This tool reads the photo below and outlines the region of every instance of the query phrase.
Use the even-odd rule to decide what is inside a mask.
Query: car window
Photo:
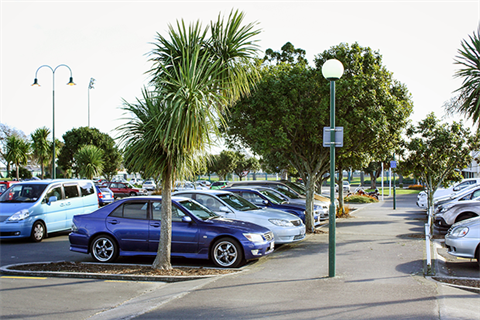
[[[274,193],[269,190],[260,190],[259,192],[261,193],[271,201],[272,203],[277,204],[281,204],[285,201],[279,195]]]
[[[65,198],[68,199],[79,197],[79,191],[77,185],[78,184],[72,184],[68,185],[64,185]]]
[[[294,199],[298,199],[300,197],[297,194],[292,192],[287,188],[283,186],[278,185],[274,185],[273,188],[283,194],[289,197],[290,198]]]
[[[480,196],[480,189],[475,191],[474,190],[472,197],[472,199],[476,198]]]
[[[246,191],[248,192],[242,192],[241,195],[242,197],[252,203],[259,205],[263,205],[263,203],[264,199],[259,195],[255,193]]]
[[[213,197],[209,195],[200,194],[196,194],[196,198],[195,200],[202,205],[213,211],[219,211],[220,206],[223,206],[223,204],[219,201]]]
[[[56,196],[58,201],[63,199],[62,190],[61,186],[56,186],[54,187],[53,187],[47,192],[46,197],[47,202],[48,200],[51,196]]]
[[[110,188],[117,188],[117,184],[115,183],[111,183],[110,186]]]
[[[206,207],[194,201],[188,200],[182,200],[184,201],[180,201],[180,204],[187,209],[196,217],[200,219],[205,220],[213,218],[218,218],[219,216],[210,210]]]
[[[159,201],[156,201],[152,202],[152,210],[153,220],[156,220],[161,221],[161,202]]]
[[[95,193],[94,189],[94,185],[89,181],[80,181],[79,184],[81,192],[81,195],[82,197],[90,195]]]
[[[257,206],[245,199],[235,194],[222,194],[217,196],[219,197],[219,198],[232,207],[237,210],[242,211],[253,210],[260,209]],[[208,205],[205,205],[210,209],[211,209]]]
[[[148,205],[148,201],[136,201],[134,202],[127,202],[115,209],[109,216],[128,218],[129,219],[140,219],[147,220]]]

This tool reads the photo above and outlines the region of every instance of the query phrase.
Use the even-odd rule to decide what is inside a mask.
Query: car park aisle
[[[397,199],[397,210],[392,210],[391,200],[369,205],[358,211],[349,219],[337,219],[337,229],[336,278],[328,278],[328,234],[312,234],[303,242],[281,246],[275,254],[246,267],[250,270],[237,275],[220,278],[167,303],[156,309],[139,316],[135,319],[183,319],[187,318],[204,319],[234,318],[253,319],[259,318],[280,319],[314,319],[318,318],[337,319],[383,319],[387,318],[402,319],[440,319],[450,319],[454,318],[475,319],[480,313],[480,295],[459,289],[447,288],[440,290],[444,285],[425,278],[423,274],[425,243],[421,236],[424,226],[424,212],[415,207],[415,197],[399,197]],[[453,306],[461,300],[464,309],[460,310]]]

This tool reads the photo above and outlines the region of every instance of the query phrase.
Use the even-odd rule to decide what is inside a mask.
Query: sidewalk
[[[260,318],[281,319],[480,319],[480,294],[451,287],[424,277],[425,240],[417,234],[423,234],[425,212],[417,209],[413,196],[397,196],[397,210],[392,210],[392,199],[362,207],[353,213],[353,218],[337,220],[336,237],[336,277],[328,278],[328,234],[316,234],[299,243],[280,247],[278,251],[268,257],[248,266],[245,272],[212,280],[196,280],[179,284],[170,284],[130,301],[126,304],[98,315],[91,319],[113,319],[124,318],[147,319],[256,319]]]

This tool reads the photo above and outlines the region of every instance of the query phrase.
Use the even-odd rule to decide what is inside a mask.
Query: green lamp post
[[[335,269],[336,261],[335,263],[336,249],[336,219],[335,196],[335,81],[341,78],[344,72],[344,68],[341,62],[335,59],[331,59],[326,61],[322,67],[322,73],[325,78],[330,81],[330,195],[329,218],[329,277],[335,277]]]

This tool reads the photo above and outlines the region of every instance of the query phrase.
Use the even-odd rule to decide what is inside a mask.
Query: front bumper
[[[445,244],[447,248],[449,254],[458,257],[474,259],[475,257],[475,250],[478,245],[480,240],[472,238],[464,237],[451,237],[447,235],[445,238]]]
[[[290,243],[302,240],[305,238],[306,234],[306,228],[304,224],[300,225],[302,226],[294,227],[280,227],[272,228],[272,230],[274,234],[275,241],[277,244],[281,244]]]
[[[30,218],[22,221],[10,222],[5,221],[0,223],[0,239],[12,239],[29,237],[31,234],[33,222]]]

